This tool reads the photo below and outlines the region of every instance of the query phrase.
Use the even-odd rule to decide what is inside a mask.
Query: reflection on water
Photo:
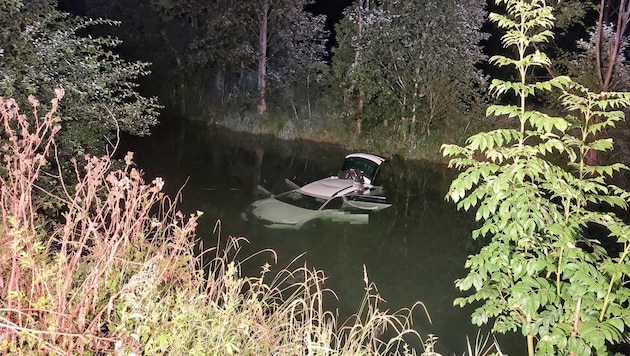
[[[467,256],[475,252],[477,248],[469,236],[474,224],[470,216],[456,211],[453,204],[445,202],[443,198],[454,173],[439,165],[388,158],[380,173],[387,197],[393,203],[392,207],[371,215],[368,225],[354,225],[334,223],[323,224],[315,228],[296,231],[271,230],[245,223],[240,217],[241,212],[258,197],[258,184],[274,192],[287,190],[284,180],[291,177],[307,182],[335,174],[348,151],[339,147],[308,142],[291,142],[228,132],[189,123],[181,126],[159,128],[151,137],[127,141],[128,148],[136,152],[136,163],[147,172],[147,180],[157,175],[165,178],[167,192],[174,194],[183,185],[181,208],[186,211],[200,210],[205,212],[198,231],[208,247],[217,242],[211,233],[217,219],[221,221],[222,235],[245,236],[251,243],[242,251],[242,257],[267,248],[275,250],[280,258],[276,269],[282,269],[297,256],[304,253],[297,266],[307,263],[308,267],[322,269],[328,277],[326,286],[336,292],[340,301],[330,300],[330,307],[339,309],[341,321],[357,310],[364,295],[363,268],[365,264],[370,280],[377,285],[380,296],[388,302],[380,307],[392,311],[411,306],[417,301],[423,302],[432,317],[432,325],[418,308],[414,316],[414,324],[423,337],[430,332],[439,336],[438,350],[444,354],[463,354],[468,334],[473,340],[478,328],[470,324],[471,308],[452,307],[452,303],[458,292],[454,286],[454,280],[465,275],[464,263]],[[251,275],[258,274],[263,263],[272,260],[267,256],[257,256],[243,265],[244,273]],[[524,347],[513,344],[513,336],[502,344],[503,350],[517,355]]]

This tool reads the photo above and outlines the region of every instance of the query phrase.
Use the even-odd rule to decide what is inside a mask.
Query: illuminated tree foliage
[[[156,124],[159,106],[155,97],[143,97],[136,90],[136,78],[149,74],[148,63],[125,61],[112,51],[121,43],[115,38],[90,36],[89,31],[96,26],[118,25],[116,22],[101,19],[93,20],[72,16],[57,9],[57,0],[0,0],[0,95],[12,96],[26,104],[26,98],[30,93],[43,100],[52,97],[54,88],[63,88],[66,94],[58,109],[63,122],[59,143],[63,153],[73,154],[102,149],[111,132],[119,130],[139,135],[147,134],[151,126]]]
[[[219,1],[186,0],[182,1],[154,1],[153,5],[162,15],[163,21],[189,24],[187,29],[180,28],[164,35],[168,43],[183,42],[176,49],[179,58],[178,63],[182,68],[187,68],[198,73],[208,72],[214,83],[213,90],[222,103],[234,97],[257,99],[260,115],[266,111],[267,91],[278,94],[282,101],[287,98],[283,95],[305,79],[312,65],[322,60],[324,53],[324,17],[314,15],[305,9],[312,0],[267,0],[257,1],[229,0]],[[191,35],[181,41],[182,30]]]
[[[486,36],[480,30],[485,18],[485,1],[472,0],[460,1],[428,1],[424,0],[404,1],[394,0],[375,4],[365,1],[347,11],[344,19],[337,28],[338,43],[333,61],[333,71],[338,84],[346,93],[346,104],[356,112],[352,119],[362,121],[367,129],[380,125],[391,125],[405,139],[411,140],[421,136],[428,136],[435,127],[444,126],[448,120],[462,121],[474,103],[480,102],[485,86],[485,78],[475,66],[484,59],[480,43]]]

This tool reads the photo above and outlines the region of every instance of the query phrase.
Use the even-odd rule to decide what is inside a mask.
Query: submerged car
[[[367,224],[369,219],[369,213],[381,210],[391,206],[386,197],[380,195],[382,191],[382,187],[374,185],[380,166],[386,159],[375,155],[364,153],[355,153],[346,155],[342,169],[336,176],[324,178],[302,186],[288,180],[287,183],[293,190],[277,195],[258,200],[250,205],[241,215],[244,220],[257,222],[268,228],[297,229],[318,224],[324,221],[344,222],[358,224]]]

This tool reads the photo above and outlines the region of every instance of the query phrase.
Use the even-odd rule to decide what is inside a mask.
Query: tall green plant
[[[515,95],[517,105],[492,105],[487,110],[487,116],[506,116],[517,121],[516,128],[499,129],[470,136],[465,146],[443,145],[444,155],[452,157],[449,166],[464,170],[452,183],[447,198],[456,202],[459,209],[476,209],[476,218],[482,226],[473,232],[473,238],[485,238],[489,242],[477,253],[467,259],[468,276],[455,282],[458,289],[472,293],[455,300],[456,305],[476,304],[471,321],[479,326],[493,320],[493,330],[497,332],[520,331],[527,338],[528,354],[586,354],[605,352],[609,346],[619,343],[630,328],[630,290],[627,285],[630,268],[628,260],[630,228],[610,210],[626,207],[630,193],[606,182],[614,172],[627,168],[623,165],[589,166],[585,160],[589,151],[607,151],[614,146],[611,138],[586,139],[625,118],[620,109],[630,104],[630,94],[613,92],[595,93],[565,77],[558,77],[545,81],[535,81],[531,78],[532,68],[550,65],[549,57],[535,48],[551,38],[554,16],[544,0],[496,0],[507,9],[505,14],[492,13],[489,18],[507,33],[502,38],[503,47],[515,49],[516,57],[493,56],[489,62],[500,67],[508,66],[516,68],[518,81],[493,80],[490,89],[497,97],[504,94]],[[559,100],[568,113],[563,117],[554,117],[531,108],[531,99],[536,93],[555,90],[562,90]],[[606,232],[594,239],[586,232],[596,226]]]

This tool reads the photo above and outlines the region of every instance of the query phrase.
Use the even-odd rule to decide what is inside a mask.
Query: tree
[[[557,1],[560,20],[560,33],[564,38],[554,44],[553,48],[561,57],[550,70],[551,76],[555,73],[564,71],[592,90],[599,91],[619,91],[628,89],[628,74],[630,70],[625,54],[628,46],[628,23],[630,19],[630,2],[625,0],[615,1],[606,0],[590,1]],[[601,160],[596,151],[590,151],[588,157],[590,164],[595,165]],[[615,130],[614,135],[620,138],[619,143],[627,139],[620,130]],[[589,140],[597,140],[598,136],[591,136]],[[558,46],[561,41],[565,46]],[[595,117],[595,121],[600,119]]]
[[[193,33],[192,39],[185,43],[185,65],[187,69],[198,71],[208,70],[230,79],[239,95],[247,94],[253,90],[258,104],[258,113],[262,115],[267,111],[267,91],[293,85],[303,79],[311,63],[322,60],[324,52],[324,17],[311,14],[304,8],[313,1],[266,0],[254,1],[232,0],[218,1],[186,0],[177,2],[161,1],[154,1],[154,5],[163,15],[165,20],[177,19],[189,24],[191,31],[178,30],[169,35],[174,37],[179,35],[181,31]]]
[[[479,42],[486,37],[480,29],[484,19],[484,1],[402,1],[394,0],[370,7],[359,6],[346,12],[345,21],[354,25],[350,26],[343,23],[338,27],[339,42],[333,62],[338,79],[344,77],[341,85],[355,94],[355,100],[363,106],[356,119],[367,122],[368,128],[384,123],[386,118],[391,118],[398,132],[407,140],[412,140],[418,135],[430,135],[432,126],[448,117],[459,117],[470,108],[470,104],[481,97],[480,89],[484,87],[484,76],[474,66],[484,58]],[[354,58],[348,58],[349,48],[354,49]],[[336,56],[345,52],[345,56]]]
[[[597,74],[599,81],[601,91],[610,91],[615,69],[623,64],[623,59],[619,55],[623,49],[627,46],[627,32],[630,19],[630,1],[626,0],[620,0],[615,2],[604,0],[600,0],[599,11],[599,16],[596,27],[596,33],[594,46],[596,50]],[[608,31],[608,36],[603,36],[606,28]]]
[[[257,38],[257,65],[258,115],[265,115],[267,108],[266,96],[269,80],[277,86],[283,86],[282,82],[295,83],[296,78],[303,78],[297,74],[308,72],[308,66],[313,62],[322,59],[324,52],[324,17],[314,15],[306,11],[305,6],[313,2],[310,0],[260,0],[249,5],[250,17],[245,19],[245,23],[254,23],[258,25],[258,30],[253,38]]]
[[[258,111],[258,115],[264,115],[267,107],[266,102],[266,80],[267,58],[268,36],[268,27],[270,19],[270,0],[259,0],[258,19],[259,30],[258,37],[258,68],[257,83],[259,96]]]
[[[600,0],[598,21],[596,25],[591,54],[595,54],[596,68],[596,72],[600,90],[605,92],[613,89],[625,81],[616,81],[619,77],[620,72],[627,72],[628,68],[623,50],[627,47],[628,43],[627,35],[628,25],[630,21],[630,1],[624,0],[614,1],[604,0]],[[589,163],[595,165],[600,161],[597,151],[593,151],[588,155]],[[595,122],[599,122],[600,118],[596,115]],[[597,135],[589,139],[598,140]]]
[[[611,91],[624,89],[623,72],[627,71],[627,61],[624,54],[628,44],[627,34],[630,17],[630,2],[623,0],[600,0],[594,1],[566,0],[560,1],[554,0],[554,9],[557,18],[555,32],[562,38],[549,45],[541,44],[541,49],[558,53],[559,60],[554,61],[553,68],[549,68],[552,76],[557,72],[566,71],[592,90]]]
[[[369,0],[358,0],[357,6],[354,12],[356,24],[356,39],[360,42],[363,38],[365,17],[370,15],[370,9]],[[358,116],[356,124],[356,133],[361,134],[362,129],[364,100],[365,95],[362,89],[358,88],[357,108]],[[353,66],[359,66],[361,55],[361,48],[357,47],[354,50]]]
[[[20,100],[25,106],[28,93],[46,99],[54,96],[54,88],[65,88],[65,98],[60,104],[59,113],[63,120],[60,144],[63,154],[74,154],[104,148],[104,144],[113,131],[119,130],[138,135],[149,134],[149,128],[157,122],[159,106],[155,97],[144,97],[136,91],[137,85],[134,80],[149,73],[147,62],[127,62],[112,52],[121,41],[110,37],[93,37],[89,35],[90,29],[96,26],[119,24],[108,20],[92,20],[71,16],[67,13],[57,10],[57,0],[32,0],[22,1],[0,0],[0,8],[3,12],[0,18],[0,47],[2,51],[0,70],[0,95],[12,96]]]
[[[550,66],[551,62],[545,53],[535,48],[551,39],[554,16],[544,0],[497,0],[496,4],[506,6],[506,14],[492,13],[489,18],[507,33],[502,38],[503,46],[514,49],[515,58],[497,55],[490,59],[491,63],[516,69],[518,81],[493,80],[489,90],[496,95],[513,94],[518,101],[516,105],[492,105],[487,110],[487,115],[508,117],[517,120],[517,129],[499,129],[470,136],[465,146],[443,145],[444,154],[451,157],[450,166],[463,170],[451,185],[447,197],[456,202],[459,209],[476,209],[476,219],[482,221],[481,227],[473,232],[473,238],[483,238],[488,241],[481,251],[467,259],[468,276],[456,281],[457,288],[472,293],[454,301],[459,306],[481,302],[472,315],[472,322],[480,326],[492,320],[495,332],[520,331],[527,339],[528,354],[579,355],[606,353],[608,347],[621,342],[630,329],[630,289],[627,284],[630,274],[630,227],[613,213],[613,209],[626,209],[630,193],[605,182],[615,173],[628,168],[618,163],[605,166],[590,166],[587,157],[590,151],[602,152],[613,148],[613,140],[605,137],[589,142],[588,137],[614,125],[625,117],[621,110],[630,104],[630,92],[594,92],[562,75],[542,82],[531,78],[532,68]],[[555,89],[561,90],[560,100],[567,116],[552,116],[529,108],[529,100],[536,94]]]

